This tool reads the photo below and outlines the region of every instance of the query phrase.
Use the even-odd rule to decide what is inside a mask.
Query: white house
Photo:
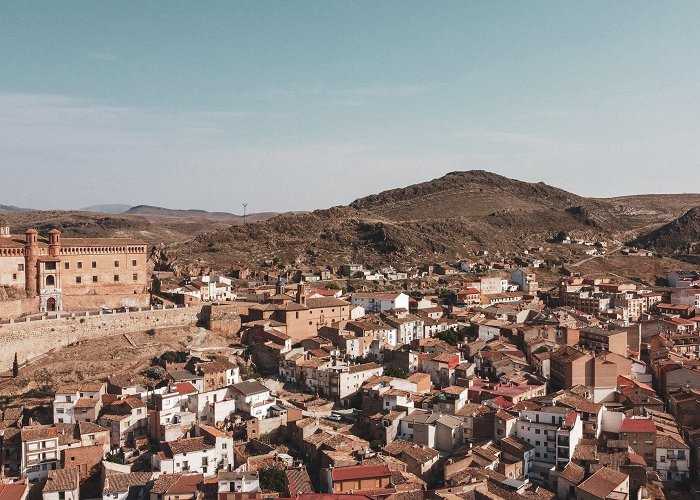
[[[219,471],[218,476],[218,493],[260,492],[259,476],[257,472],[253,473],[232,471]]]
[[[366,312],[384,312],[393,309],[405,309],[407,312],[409,308],[409,296],[403,293],[354,293],[351,297],[351,305],[363,307]]]
[[[77,468],[68,468],[62,469],[52,470],[48,472],[47,480],[42,489],[42,496],[43,500],[79,500],[79,472]]]
[[[106,384],[102,383],[85,383],[60,386],[55,393],[53,405],[53,419],[54,423],[75,423],[76,419],[76,403],[78,408],[93,408],[93,412],[84,412],[78,411],[77,419],[83,421],[94,422],[101,407],[101,396],[106,393]]]
[[[253,380],[247,380],[231,386],[236,403],[236,409],[243,411],[256,418],[264,419],[270,408],[276,403],[271,397],[271,391],[265,385]]]
[[[665,433],[657,435],[656,452],[656,470],[660,478],[665,481],[686,481],[689,477],[689,458],[690,452],[689,447],[678,434]]]

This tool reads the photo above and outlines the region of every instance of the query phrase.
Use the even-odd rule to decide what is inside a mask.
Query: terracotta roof
[[[579,486],[580,489],[598,498],[604,499],[628,477],[627,475],[609,468],[603,467],[597,471],[582,483]]]
[[[232,387],[239,392],[247,396],[264,392],[269,392],[270,390],[265,386],[259,382],[255,380],[246,380],[233,385]]]
[[[620,433],[630,432],[656,433],[656,427],[653,420],[645,418],[627,418],[622,421],[620,428]]]
[[[29,490],[29,485],[24,483],[6,484],[0,484],[0,498],[3,500],[20,500],[26,497],[26,493],[27,495]]]
[[[70,468],[68,469],[58,469],[49,471],[47,481],[42,490],[43,493],[67,491],[73,491],[78,489],[79,485],[79,476],[77,468]]]
[[[174,441],[169,441],[164,443],[165,448],[169,453],[171,457],[177,454],[192,452],[196,451],[213,449],[215,447],[205,442],[205,437],[193,437],[195,438],[181,439]]]
[[[288,492],[293,499],[296,495],[306,494],[310,494],[314,493],[310,478],[306,468],[302,468],[300,469],[289,469],[285,471]]]
[[[105,478],[103,490],[103,495],[108,494],[113,494],[125,492],[128,492],[131,487],[140,486],[145,486],[152,478],[153,474],[150,472],[133,472],[131,473],[121,474],[119,473],[107,474]]]
[[[57,438],[59,433],[57,427],[49,426],[28,426],[21,429],[21,437],[22,441],[35,441],[39,440]]]
[[[74,408],[93,408],[97,405],[100,400],[96,398],[90,399],[92,398],[80,398],[74,403]]]
[[[564,479],[571,483],[577,485],[581,483],[585,477],[586,473],[584,468],[570,461],[565,467],[563,471],[559,475],[559,477]]]
[[[182,382],[174,384],[175,391],[182,395],[196,393],[198,392],[195,386],[188,382]]]
[[[676,434],[659,434],[657,437],[656,448],[675,449],[689,449],[689,447],[684,441],[680,435]]]
[[[351,366],[349,369],[349,373],[355,373],[370,370],[382,368],[382,366],[378,364],[374,363],[363,363],[365,364],[360,364]]]
[[[343,481],[369,478],[384,477],[389,477],[391,473],[388,466],[385,464],[383,465],[375,465],[369,466],[361,465],[346,467],[340,467],[332,469],[332,477],[333,481]]]

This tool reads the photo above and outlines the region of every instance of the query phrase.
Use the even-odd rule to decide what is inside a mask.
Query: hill
[[[138,205],[127,210],[124,214],[141,216],[150,220],[167,219],[192,220],[202,219],[206,220],[224,222],[231,224],[243,224],[243,216],[225,212],[209,212],[204,210],[190,209],[186,210],[174,209],[145,205]],[[278,214],[273,212],[267,212],[263,213],[253,213],[246,216],[246,222],[255,222],[268,219]]]
[[[160,253],[161,265],[194,272],[209,268],[221,271],[237,266],[266,264],[304,266],[338,265],[344,262],[357,261],[371,265],[406,264],[467,258],[477,249],[512,252],[543,244],[561,230],[580,237],[619,243],[636,236],[642,230],[666,223],[679,215],[683,203],[667,207],[655,197],[622,197],[611,199],[586,198],[543,183],[529,183],[478,170],[450,173],[437,179],[360,198],[349,205],[306,213],[280,215],[263,222],[235,226],[202,234],[189,241],[170,245]]]
[[[700,254],[700,205],[687,211],[683,215],[669,223],[641,236],[633,241],[633,244],[638,246],[653,249],[664,254],[687,255]]]
[[[121,214],[127,212],[131,207],[131,205],[121,204],[101,204],[99,205],[95,205],[88,207],[83,208],[79,211],[94,212],[98,212],[116,214]]]
[[[28,209],[20,208],[15,206],[7,205],[0,205],[0,212],[10,212],[25,211],[30,209]]]

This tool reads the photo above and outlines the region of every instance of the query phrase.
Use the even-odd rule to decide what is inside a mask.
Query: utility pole
[[[244,226],[246,223],[247,207],[247,203],[243,203],[243,209],[244,207],[243,214],[243,220]]]

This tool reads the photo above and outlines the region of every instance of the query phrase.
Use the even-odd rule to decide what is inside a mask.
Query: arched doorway
[[[52,297],[48,299],[46,303],[46,308],[48,312],[56,311],[56,299]]]

